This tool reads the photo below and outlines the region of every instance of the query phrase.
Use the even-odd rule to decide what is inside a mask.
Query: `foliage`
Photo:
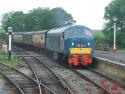
[[[71,20],[74,18],[70,15],[72,14],[67,13],[64,9],[60,8],[55,8],[51,10],[51,19],[49,21],[51,22],[50,25],[51,28],[56,27],[58,27],[63,26],[67,24],[71,24]]]
[[[14,12],[14,11],[4,14],[2,20],[2,25],[5,30],[6,31],[7,31],[7,27],[11,26],[12,28],[13,26],[13,31],[16,32],[33,31],[41,30],[50,29],[56,27],[58,27],[63,26],[68,24],[72,24],[72,22],[71,22],[73,18],[71,14],[67,13],[64,9],[60,8],[55,8],[50,10],[49,8],[36,8],[31,10],[27,13],[23,13],[22,11],[18,11]]]
[[[101,44],[106,43],[106,39],[102,31],[103,30],[94,30],[93,32],[95,43],[96,44]]]
[[[0,42],[4,42],[2,41],[6,39],[5,32],[2,28],[2,26],[0,26]]]
[[[22,11],[19,11],[15,12],[10,12],[3,15],[2,24],[2,25],[6,32],[8,30],[6,29],[10,26],[13,27],[13,31],[18,31],[19,32],[24,30],[24,23],[25,25],[24,21],[25,15]]]
[[[117,29],[117,35],[116,42],[119,47],[125,47],[125,41],[124,43],[125,39],[125,15],[124,17],[125,13],[124,11],[125,9],[125,0],[113,0],[105,9],[105,13],[104,17],[107,21],[107,23],[106,23],[103,31],[110,45],[113,45],[113,34],[114,36],[113,31],[114,31],[113,28],[114,23],[116,23]],[[116,21],[112,18],[118,19]]]
[[[0,32],[0,40],[4,41],[6,38],[5,32]]]
[[[125,48],[125,33],[118,32],[117,35],[117,41],[118,39],[117,44],[120,49],[121,48]]]
[[[30,31],[35,30],[33,31],[39,30],[43,30],[48,28],[47,21],[48,19],[49,21],[50,11],[48,8],[38,8],[36,9],[30,10],[28,14],[26,14],[26,20],[25,18],[26,28],[27,30],[25,31]]]

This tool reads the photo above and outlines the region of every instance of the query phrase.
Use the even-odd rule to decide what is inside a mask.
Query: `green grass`
[[[14,53],[12,53],[11,58],[11,60],[9,62],[8,55],[9,54],[5,53],[1,48],[0,51],[0,63],[3,63],[13,67],[15,67],[19,64],[20,60],[18,56]]]

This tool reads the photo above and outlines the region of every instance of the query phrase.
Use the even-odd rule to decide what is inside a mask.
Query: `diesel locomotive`
[[[93,63],[92,61],[94,54],[94,39],[92,33],[92,31],[88,28],[82,25],[69,25],[67,26],[66,26],[49,30],[30,32],[26,32],[14,33],[12,36],[12,40],[13,44],[24,45],[31,46],[44,50],[50,51],[53,56],[54,60],[56,60],[60,58],[63,58],[64,62],[65,63],[69,65],[76,65],[74,66],[82,65],[86,65],[84,66],[91,65]]]

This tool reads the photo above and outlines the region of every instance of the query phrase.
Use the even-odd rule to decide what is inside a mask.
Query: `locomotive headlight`
[[[88,47],[90,45],[89,41],[88,43]]]
[[[72,46],[74,46],[74,42],[72,42]]]

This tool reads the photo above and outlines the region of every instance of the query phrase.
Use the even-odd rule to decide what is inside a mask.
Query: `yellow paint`
[[[91,54],[92,49],[90,48],[70,48],[70,54]]]

